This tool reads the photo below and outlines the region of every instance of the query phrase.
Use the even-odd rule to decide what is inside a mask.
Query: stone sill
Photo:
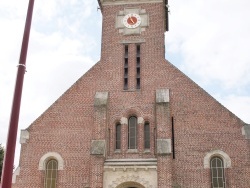
[[[117,149],[113,152],[116,153],[121,153],[121,150],[119,149]]]
[[[128,148],[127,153],[138,153],[138,150],[136,149],[129,149]]]
[[[135,166],[133,165],[140,166],[157,166],[157,159],[155,158],[151,158],[147,159],[109,159],[104,162],[104,166]]]
[[[142,90],[140,89],[129,89],[127,90],[123,90],[123,92],[134,92],[138,91],[138,92]]]

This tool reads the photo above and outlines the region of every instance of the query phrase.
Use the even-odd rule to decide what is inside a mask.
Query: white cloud
[[[27,60],[27,70],[24,80],[22,100],[19,122],[19,129],[25,129],[39,116],[64,92],[99,59],[99,45],[96,38],[100,37],[100,24],[93,22],[91,27],[85,27],[91,15],[91,20],[96,20],[100,13],[94,14],[92,10],[96,10],[97,2],[90,0],[86,1],[74,0],[60,0],[42,1],[35,1],[33,18]],[[9,123],[9,116],[11,107],[18,61],[28,4],[28,0],[20,2],[19,0],[13,0],[9,1],[0,1],[0,24],[4,27],[1,27],[0,44],[0,62],[1,66],[0,73],[0,86],[1,90],[0,95],[0,120],[1,124],[0,133],[0,143],[5,144]],[[19,143],[17,146],[15,163],[17,166],[20,147]],[[98,28],[90,32],[87,31],[93,27]],[[18,142],[20,131],[19,131],[17,140]]]
[[[0,12],[1,18],[4,17],[5,17],[11,20],[16,18],[21,17],[19,16],[25,17],[27,11],[28,5],[28,0],[23,0],[22,3],[19,3],[18,0],[9,0],[11,1],[4,0],[6,1],[1,1]],[[14,12],[15,14],[12,13]]]
[[[49,1],[45,0],[39,0],[41,1],[36,1],[34,7],[34,15],[40,15],[37,17],[43,20],[49,21],[50,20],[57,15],[59,10],[59,6],[58,2],[53,0]]]
[[[242,96],[230,95],[225,97],[223,96],[217,96],[220,102],[226,107],[231,110],[232,113],[237,114],[241,114],[241,119],[246,123],[250,123],[250,113],[249,108],[250,100],[250,96]]]
[[[206,90],[212,91],[212,95],[221,102],[239,117],[250,124],[249,116],[250,106],[249,96],[250,86],[250,56],[249,52],[250,42],[250,37],[249,33],[250,29],[250,11],[249,13],[250,2],[246,0],[240,0],[236,2],[225,0],[212,0],[208,1],[196,0],[188,0],[186,1],[176,0],[174,1],[169,1],[171,13],[170,16],[170,30],[166,35],[166,58],[170,57],[173,64],[177,64],[182,71],[187,74]],[[182,60],[178,63],[176,60]]]
[[[228,0],[213,0],[204,2],[199,0],[188,1],[170,1],[171,8],[170,23],[170,30],[167,42],[167,47],[169,44],[169,52],[181,52],[184,59],[184,64],[182,65],[182,69],[197,76],[205,82],[210,83],[214,81],[221,82],[223,87],[229,89],[237,87],[249,85],[250,83],[250,60],[249,51],[250,39],[249,34],[250,26],[250,22],[248,18],[250,14],[249,10],[250,2],[246,0],[240,0],[236,3]]]

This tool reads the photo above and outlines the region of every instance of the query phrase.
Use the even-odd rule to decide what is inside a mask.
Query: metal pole
[[[26,61],[28,46],[32,17],[34,2],[34,0],[29,0],[29,4],[27,14],[23,38],[21,50],[18,67],[14,94],[11,113],[9,127],[7,142],[5,153],[3,168],[2,173],[1,184],[0,188],[11,188],[12,184],[12,178],[14,159],[17,133],[20,108],[22,91],[24,74],[26,70]]]

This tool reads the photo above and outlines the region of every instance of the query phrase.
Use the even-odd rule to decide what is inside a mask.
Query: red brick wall
[[[250,175],[249,164],[249,141],[245,140],[241,133],[243,122],[226,109],[192,81],[171,64],[164,59],[164,16],[162,3],[136,5],[135,6],[146,10],[149,15],[150,26],[140,35],[124,36],[115,27],[115,17],[117,12],[124,9],[124,6],[103,6],[103,31],[101,60],[81,78],[29,127],[30,138],[27,143],[22,145],[20,164],[20,174],[14,187],[25,188],[43,187],[44,172],[38,170],[38,162],[43,155],[51,151],[58,152],[64,160],[64,170],[59,171],[57,185],[62,188],[83,187],[102,187],[100,182],[103,177],[103,169],[101,165],[105,159],[120,158],[157,158],[159,163],[158,168],[158,187],[164,188],[179,185],[183,188],[210,187],[210,169],[204,169],[203,160],[207,152],[215,149],[219,149],[227,153],[232,161],[232,168],[226,170],[226,179],[228,187],[235,187],[248,188]],[[171,155],[157,156],[155,150],[155,131],[158,127],[156,115],[155,90],[163,88],[170,88],[170,116],[174,116],[175,124],[175,157],[174,161]],[[151,146],[149,154],[144,152],[142,132],[140,133],[138,152],[134,153],[127,152],[127,125],[122,125],[122,148],[120,153],[115,153],[115,125],[124,117],[128,118],[132,115],[142,117],[150,123],[151,135]],[[135,44],[129,44],[130,82],[129,81],[130,90],[123,91],[124,57],[124,46],[120,42],[124,40],[135,40],[144,38],[145,42],[141,44],[141,90],[135,90]],[[109,99],[106,123],[106,135],[95,134],[96,123],[102,120],[94,111],[94,100],[95,92],[109,91]],[[92,137],[105,138],[109,147],[106,157],[90,156],[90,149]],[[161,122],[162,128],[166,128],[167,132],[160,134],[158,138],[171,138],[170,119]],[[143,124],[139,124],[139,130],[143,131]],[[99,181],[93,182],[96,178]]]

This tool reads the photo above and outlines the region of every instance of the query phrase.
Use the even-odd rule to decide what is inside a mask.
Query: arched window
[[[144,125],[144,149],[150,149],[150,125],[147,121]]]
[[[57,171],[58,169],[58,162],[54,159],[52,159],[48,161],[46,165],[45,183],[45,188],[56,188]]]
[[[117,124],[116,127],[116,144],[115,149],[121,149],[121,124]]]
[[[136,149],[137,147],[137,118],[133,116],[129,118],[128,127],[128,149]]]
[[[225,188],[225,183],[224,166],[223,161],[220,157],[214,156],[216,157],[212,157],[210,163],[211,175],[212,181],[211,179],[212,183],[212,188]]]

